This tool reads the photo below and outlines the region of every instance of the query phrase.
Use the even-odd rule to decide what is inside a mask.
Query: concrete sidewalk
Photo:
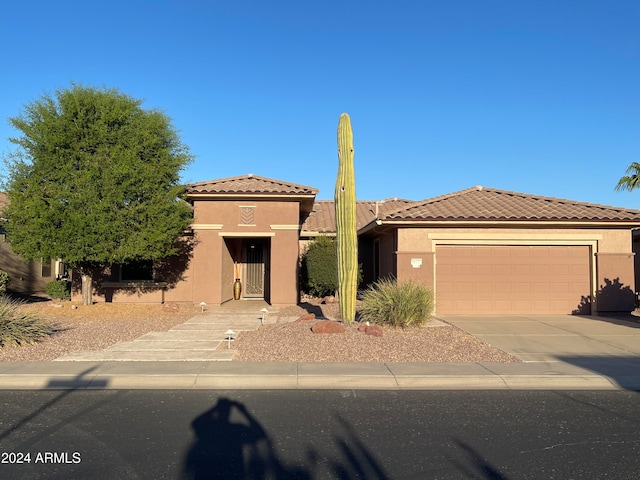
[[[640,390],[640,325],[635,318],[617,319],[555,315],[551,316],[515,316],[507,317],[485,316],[444,316],[444,320],[520,359],[520,363],[326,363],[283,362],[175,361],[166,358],[162,361],[125,361],[121,355],[114,361],[104,357],[46,362],[0,362],[0,389],[333,389],[608,389]],[[145,351],[153,352],[153,346]]]

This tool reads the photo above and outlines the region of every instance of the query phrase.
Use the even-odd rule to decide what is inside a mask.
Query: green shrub
[[[322,297],[335,294],[338,285],[336,244],[334,239],[327,237],[320,236],[308,244],[307,249],[302,258],[301,267],[302,276],[301,283],[304,290],[311,295],[318,297]]]
[[[43,339],[53,332],[53,328],[49,322],[41,318],[35,313],[21,311],[20,307],[22,303],[11,299],[5,296],[0,296],[0,347],[7,345],[13,345],[17,346],[25,344],[32,344]]]
[[[54,280],[46,284],[45,289],[46,292],[51,298],[61,300],[71,300],[71,282],[68,280]]]
[[[0,295],[6,293],[7,287],[8,289],[9,279],[9,275],[6,271],[0,270]]]
[[[385,324],[397,327],[405,327],[415,325],[422,325],[430,319],[434,307],[433,294],[428,287],[408,281],[399,283],[391,279],[381,279],[365,290],[361,295],[362,303],[360,313],[360,320],[378,324]]]

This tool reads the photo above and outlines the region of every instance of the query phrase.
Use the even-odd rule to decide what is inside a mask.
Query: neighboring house
[[[634,252],[631,232],[640,226],[640,211],[478,187],[418,202],[400,199],[356,202],[359,254],[365,284],[388,276],[423,283],[434,289],[437,314],[515,314],[628,312],[634,309],[635,289]],[[241,278],[243,300],[263,299],[275,306],[294,305],[298,300],[298,259],[307,242],[320,235],[335,235],[333,201],[315,201],[316,188],[252,175],[247,175],[187,185],[187,200],[193,205],[194,213],[191,236],[185,236],[183,254],[153,265],[149,262],[114,267],[98,280],[97,299],[116,302],[189,302],[216,305],[232,300],[234,279]]]
[[[49,259],[44,259],[41,261],[35,261],[25,262],[19,256],[14,253],[6,239],[3,223],[7,220],[3,219],[2,212],[8,203],[8,196],[4,193],[0,192],[0,270],[6,271],[9,275],[10,282],[8,287],[10,291],[14,292],[27,294],[39,292],[43,292],[47,283],[55,279],[62,267],[59,262]]]

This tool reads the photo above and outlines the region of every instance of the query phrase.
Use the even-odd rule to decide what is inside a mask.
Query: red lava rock
[[[381,337],[383,336],[383,331],[381,327],[377,325],[362,325],[358,327],[358,331],[370,336]]]
[[[295,319],[294,323],[298,323],[315,320],[315,315],[314,313],[311,313],[300,316],[296,321]]]
[[[163,304],[162,310],[165,312],[174,313],[175,313],[179,311],[179,307],[176,303],[170,302]]]
[[[324,320],[320,321],[313,325],[311,329],[313,333],[320,334],[342,334],[346,332],[345,326],[337,322],[330,320]]]

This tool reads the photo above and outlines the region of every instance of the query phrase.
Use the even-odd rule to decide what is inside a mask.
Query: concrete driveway
[[[617,364],[626,359],[636,367],[640,366],[640,318],[630,316],[627,320],[595,316],[552,315],[516,315],[512,316],[462,315],[438,315],[439,318],[512,355],[525,362],[546,362],[563,361],[569,363],[583,365],[591,360],[606,363],[607,359],[616,360]]]

